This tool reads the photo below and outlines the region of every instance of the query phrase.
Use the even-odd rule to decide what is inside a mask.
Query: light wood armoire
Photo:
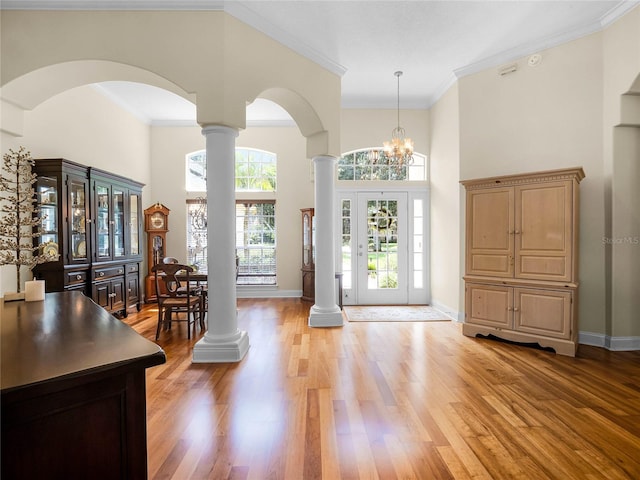
[[[462,181],[466,191],[465,320],[462,333],[469,336],[488,335],[517,342],[538,344],[542,347],[550,347],[560,354],[575,356],[577,345],[578,245],[579,182],[585,177],[582,168],[567,169]]]

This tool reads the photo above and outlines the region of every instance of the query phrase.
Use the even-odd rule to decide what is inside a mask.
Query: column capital
[[[237,137],[239,133],[239,129],[223,125],[203,125],[202,128],[201,133],[205,136],[212,133],[220,133],[234,135],[232,136]]]
[[[331,155],[325,154],[323,155],[318,155],[313,157],[312,159],[315,163],[324,162],[335,162],[339,158]]]

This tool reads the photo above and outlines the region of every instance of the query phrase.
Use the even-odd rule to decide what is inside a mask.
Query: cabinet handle
[[[99,276],[102,277],[106,274],[103,272],[99,272]]]
[[[123,272],[122,268],[121,270],[120,268],[118,271],[119,274],[122,274]]]
[[[519,309],[516,307],[514,307],[513,310],[515,312],[517,312]]]
[[[516,229],[514,233],[517,234],[521,234],[521,231],[517,230]]]
[[[79,273],[76,277],[77,280],[81,280],[82,279],[82,275],[80,274]]]

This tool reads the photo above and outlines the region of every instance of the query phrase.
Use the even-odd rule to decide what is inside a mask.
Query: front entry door
[[[362,192],[357,194],[357,236],[355,264],[358,304],[406,304],[408,300],[407,255],[407,192]]]

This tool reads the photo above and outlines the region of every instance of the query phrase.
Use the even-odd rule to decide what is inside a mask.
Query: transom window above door
[[[408,163],[400,165],[389,159],[384,153],[374,149],[362,149],[343,154],[337,163],[337,180],[356,181],[427,181],[427,160],[426,156],[416,153],[412,154],[412,160]]]

